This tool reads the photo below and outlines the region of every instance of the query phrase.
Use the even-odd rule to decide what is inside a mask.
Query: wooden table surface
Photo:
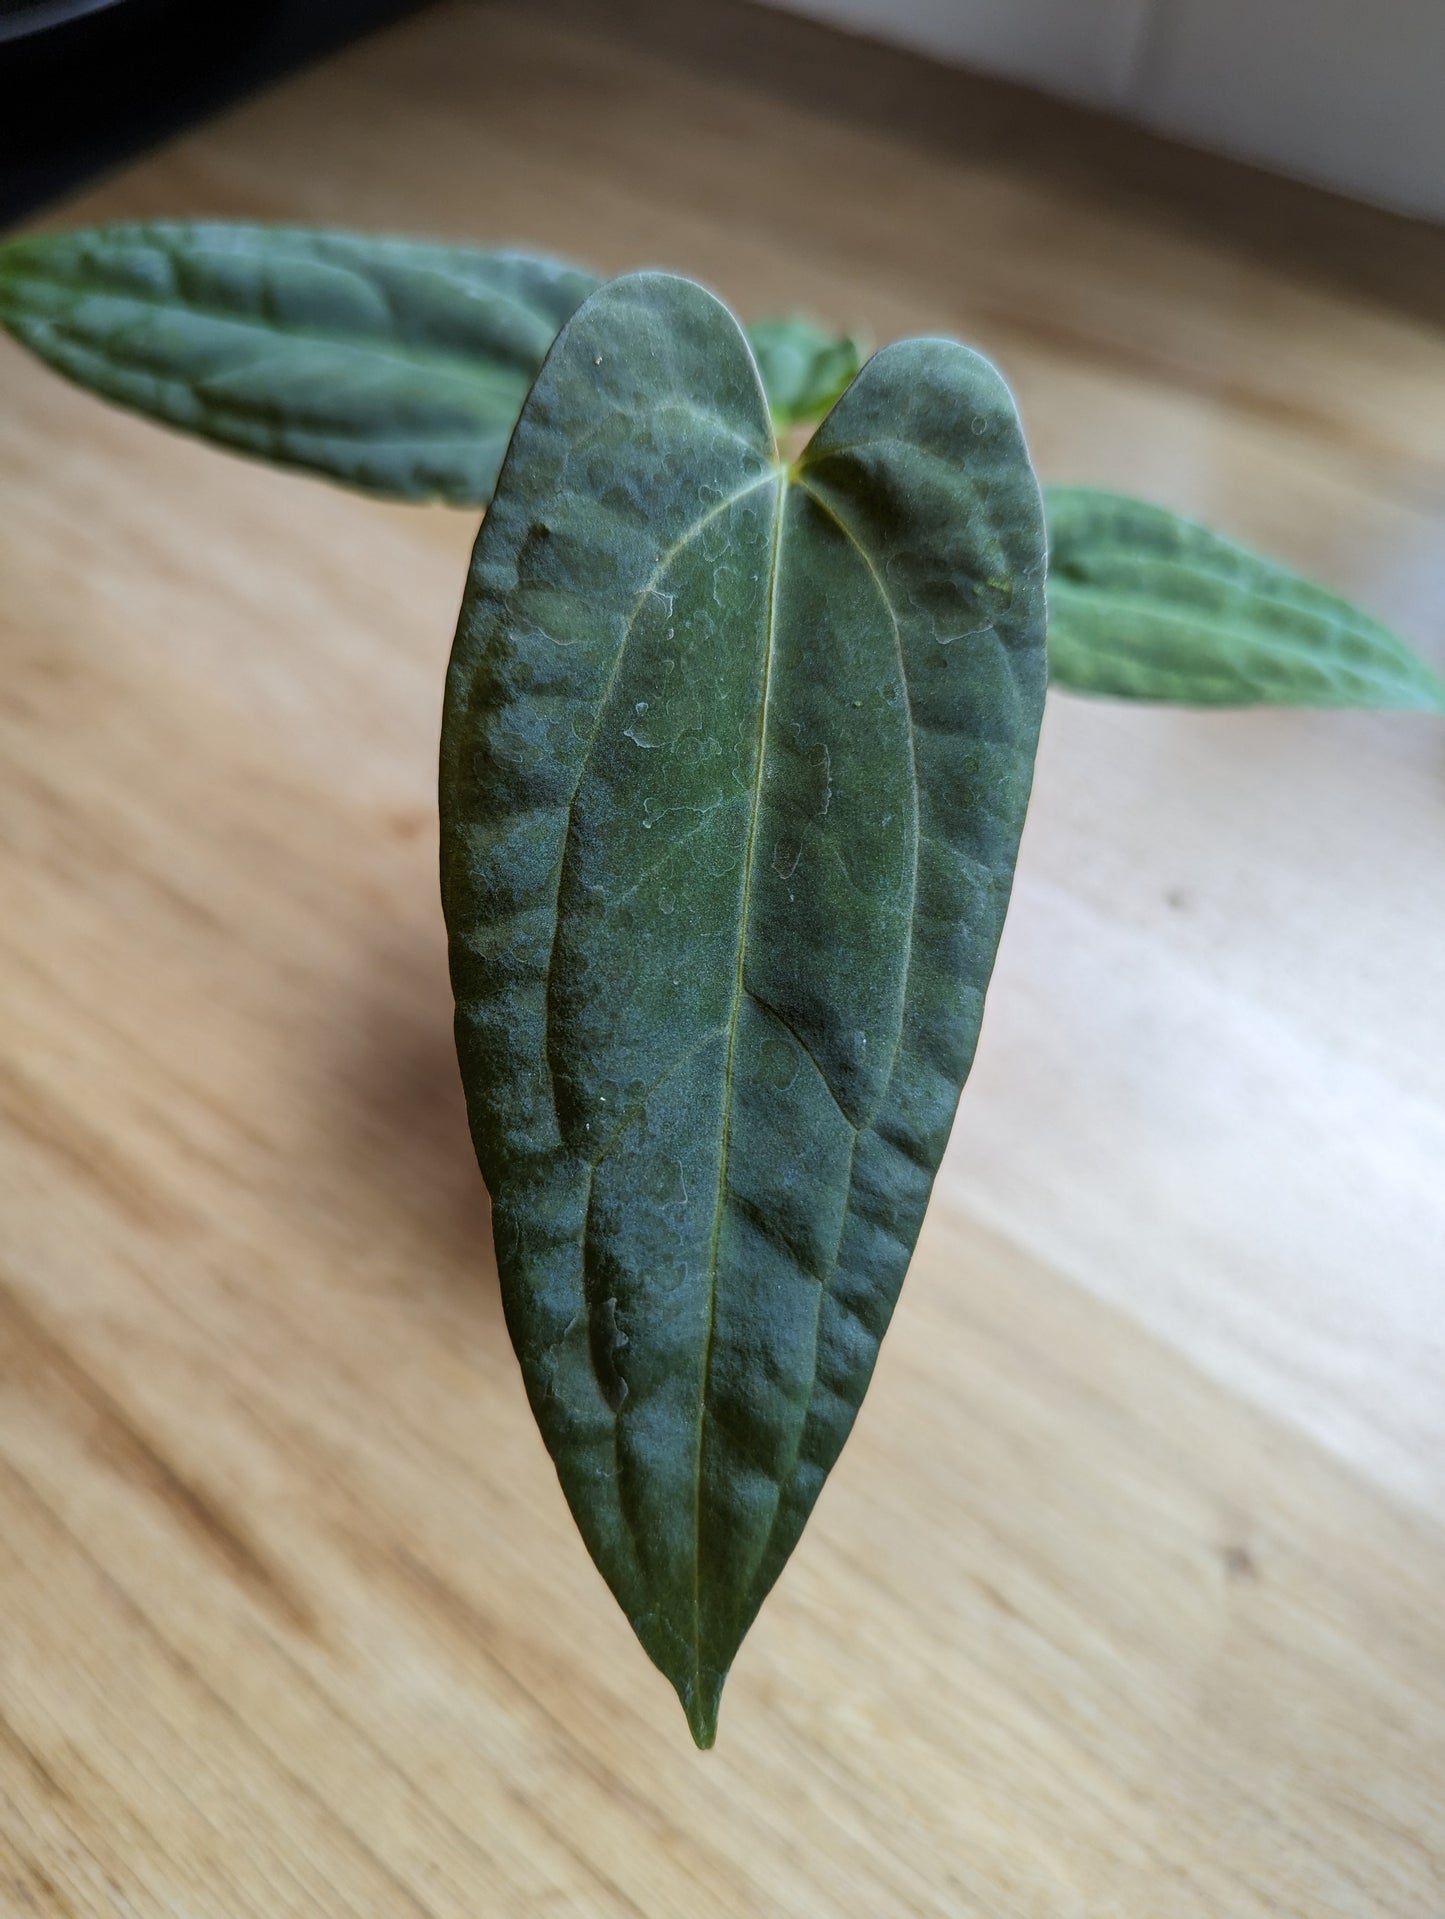
[[[544,1915],[1224,1919],[1445,1912],[1445,730],[1423,716],[1172,713],[1055,698],[980,1057],[871,1397],[808,1533],[735,1666],[716,1752],[702,1756],[584,1554],[531,1421],[506,1336],[450,1046],[432,798],[441,679],[473,527],[468,515],[380,506],[224,456],[103,408],[0,344],[0,1912],[136,1919],[460,1919]],[[1197,511],[1356,594],[1445,661],[1445,237],[761,12],[570,0],[483,6],[452,0],[197,133],[54,215],[55,222],[207,211],[532,242],[612,270],[652,262],[696,273],[753,316],[798,304],[876,338],[943,329],[983,344],[1017,385],[1043,474],[1127,485]]]

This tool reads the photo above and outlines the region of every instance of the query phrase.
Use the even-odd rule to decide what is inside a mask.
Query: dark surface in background
[[[198,119],[371,28],[416,9],[423,0],[117,0],[116,4],[18,38],[0,38],[0,227],[6,226]],[[23,0],[0,4],[0,28],[11,28],[26,15]]]

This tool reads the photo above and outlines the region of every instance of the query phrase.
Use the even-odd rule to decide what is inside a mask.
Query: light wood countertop
[[[1445,727],[1418,716],[1175,713],[1051,698],[1030,822],[977,1067],[870,1398],[803,1542],[736,1664],[715,1753],[702,1756],[584,1553],[529,1415],[499,1311],[486,1213],[457,1087],[435,869],[434,770],[442,675],[474,524],[465,514],[386,507],[225,456],[104,408],[0,343],[0,1912],[112,1919],[637,1919],[1246,1919],[1445,1916]],[[56,210],[51,223],[206,212],[533,243],[609,270],[656,263],[696,274],[751,316],[799,306],[875,337],[944,330],[984,346],[1014,380],[1044,476],[1128,486],[1199,514],[1356,595],[1445,664],[1445,236],[745,9],[448,0]]]

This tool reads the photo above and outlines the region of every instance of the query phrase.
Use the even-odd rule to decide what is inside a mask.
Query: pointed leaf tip
[[[695,1683],[677,1690],[695,1746],[701,1751],[712,1750],[716,1741],[722,1693],[726,1678],[724,1673],[706,1684]]]
[[[1010,395],[988,363],[949,341],[905,341],[870,360],[792,468],[782,468],[752,353],[727,309],[691,282],[645,273],[609,283],[582,305],[553,348],[524,408],[474,558],[449,672],[441,760],[442,872],[462,1068],[475,1144],[490,1188],[506,1312],[534,1409],[585,1541],[650,1656],[675,1686],[698,1746],[714,1742],[723,1676],[798,1537],[864,1397],[972,1057],[1027,801],[1045,685],[1042,508]]]

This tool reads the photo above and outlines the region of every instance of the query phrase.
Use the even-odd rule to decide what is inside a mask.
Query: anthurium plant
[[[134,225],[20,240],[0,248],[0,324],[55,368],[107,398],[234,449],[386,496],[484,508],[448,672],[441,740],[441,882],[456,1000],[456,1040],[476,1151],[490,1191],[506,1315],[534,1411],[585,1542],[645,1648],[676,1688],[698,1745],[712,1744],[725,1675],[847,1439],[902,1283],[972,1057],[1012,882],[1046,689],[1200,705],[1281,704],[1445,710],[1445,688],[1394,634],[1329,592],[1162,508],[1081,487],[1038,488],[1011,393],[987,360],[948,339],[903,340],[866,359],[856,340],[795,319],[743,327],[694,282],[650,271],[606,282],[554,260],[396,239],[206,223]]]

